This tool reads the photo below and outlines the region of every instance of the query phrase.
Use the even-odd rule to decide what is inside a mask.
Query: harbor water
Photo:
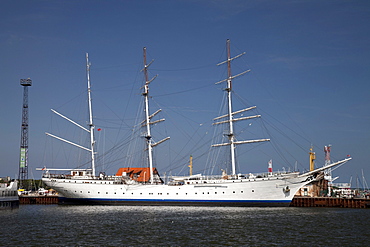
[[[5,246],[368,246],[370,242],[370,210],[366,209],[320,208],[298,208],[294,207],[280,208],[209,207],[113,206],[72,206],[50,205],[20,205],[19,209],[0,211],[1,230],[0,239],[0,245]]]

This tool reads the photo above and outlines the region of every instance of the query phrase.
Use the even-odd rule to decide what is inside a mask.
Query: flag
[[[98,128],[97,131],[101,131],[101,128]]]

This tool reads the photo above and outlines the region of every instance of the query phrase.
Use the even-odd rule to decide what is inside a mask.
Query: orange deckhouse
[[[116,176],[127,176],[134,180],[138,182],[145,183],[149,183],[150,181],[150,169],[149,167],[141,168],[135,168],[128,167],[124,168],[119,168],[116,174]],[[162,179],[160,177],[158,172],[156,168],[153,168],[153,182],[156,183],[163,183]]]

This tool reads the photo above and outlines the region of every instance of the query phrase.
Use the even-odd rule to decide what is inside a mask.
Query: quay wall
[[[324,197],[301,197],[295,196],[292,201],[290,205],[292,207],[330,207],[351,208],[370,208],[370,199],[362,198],[346,198]]]
[[[19,204],[58,204],[59,198],[58,200],[58,196],[30,196],[26,195],[28,196],[19,196]]]

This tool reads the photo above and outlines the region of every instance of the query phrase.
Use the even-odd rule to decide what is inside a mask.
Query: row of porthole
[[[93,182],[88,182],[82,181],[82,183],[90,183],[92,184]],[[198,182],[191,182],[191,184],[198,184]],[[270,180],[270,178],[267,178],[267,180]],[[251,181],[256,181],[256,179],[255,179]],[[240,182],[243,182],[243,180],[240,180]],[[205,180],[203,183],[207,183]],[[103,182],[100,182],[100,184],[103,184]],[[104,182],[104,184],[107,184],[107,182]],[[111,184],[111,182],[108,182],[108,184]],[[187,182],[187,184],[190,184],[190,182]],[[64,180],[63,182],[65,183],[66,181]],[[71,181],[67,181],[70,183],[71,183]],[[76,183],[77,183],[77,181],[73,181]],[[96,182],[94,182],[94,184],[98,183]],[[263,177],[262,180],[265,180]],[[249,182],[252,180],[248,180]],[[275,178],[278,179],[280,178]],[[212,182],[215,183],[217,182]],[[56,181],[55,179],[54,181]],[[235,182],[234,180],[233,182]]]
[[[82,183],[86,183],[89,184],[89,183],[93,184],[93,182],[90,182],[82,181]],[[77,181],[74,181],[74,183],[77,183]],[[103,182],[100,182],[100,184],[103,184]],[[104,182],[104,184],[107,184],[107,182]],[[111,184],[111,182],[108,182],[108,184]],[[63,182],[65,183],[66,181],[64,180]],[[67,182],[71,183],[71,181],[69,181]],[[95,185],[97,182],[94,182]]]
[[[198,182],[187,182],[187,184],[198,184]],[[251,182],[256,181],[258,180],[254,179],[252,180],[248,179],[248,183],[249,182],[253,181]],[[246,180],[240,180],[240,182],[246,182]],[[266,178],[262,178],[263,182],[265,179]],[[270,178],[267,178],[267,180],[270,180]],[[237,180],[233,180],[233,184],[235,181]],[[207,183],[207,181],[202,182],[205,183]],[[218,182],[212,182],[215,183],[220,183]],[[280,179],[278,177],[275,179]]]
[[[149,193],[149,195],[154,195],[154,193]],[[244,191],[240,191],[241,194],[245,192]],[[162,195],[162,193],[158,193],[158,195]],[[237,192],[233,191],[233,195],[234,194]],[[195,196],[196,195],[199,193],[195,192]],[[205,192],[202,192],[202,194],[205,194]],[[210,194],[210,192],[207,192],[207,194]],[[225,194],[225,192],[222,192],[222,194]],[[180,193],[176,193],[177,196]],[[185,195],[188,195],[188,193],[185,193]],[[131,194],[134,195],[133,191]],[[80,193],[83,193],[81,190]],[[115,191],[114,194],[117,194]],[[251,191],[254,192],[254,190]],[[77,193],[77,191],[74,192]],[[90,191],[87,192],[90,193]],[[100,192],[97,193],[100,194]],[[105,193],[108,194],[108,192]],[[122,193],[125,194],[125,192]],[[217,192],[214,193],[217,194]],[[142,195],[142,193],[139,194]],[[166,194],[169,195],[169,193]]]

